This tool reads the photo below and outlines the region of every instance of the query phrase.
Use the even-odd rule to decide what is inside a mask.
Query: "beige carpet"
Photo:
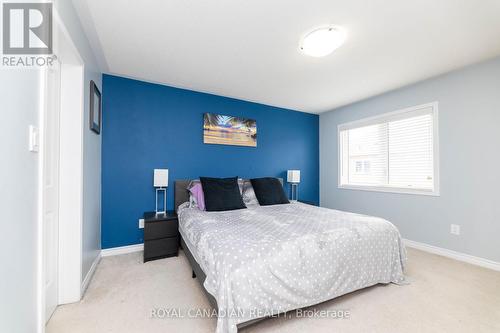
[[[412,284],[403,286],[391,285],[371,287],[313,307],[318,310],[349,310],[350,319],[314,318],[271,318],[241,330],[246,333],[257,332],[500,332],[500,273],[408,248],[409,264],[407,274]],[[82,302],[58,307],[47,327],[47,333],[138,332],[215,332],[215,318],[176,318],[152,319],[151,314],[152,308],[179,308],[184,310],[191,308],[210,308],[196,279],[192,279],[189,263],[182,252],[179,257],[160,260],[142,264],[142,252],[125,255],[103,258],[100,263]]]

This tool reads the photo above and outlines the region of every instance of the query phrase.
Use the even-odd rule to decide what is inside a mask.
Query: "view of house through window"
[[[339,187],[391,191],[389,190],[434,194],[438,193],[437,170],[437,103],[435,103],[393,112],[375,117],[341,125],[339,127],[340,152],[339,157]]]

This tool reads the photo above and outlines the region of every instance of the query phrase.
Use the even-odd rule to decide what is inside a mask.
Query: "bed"
[[[218,310],[217,333],[235,333],[237,329],[263,318],[320,303],[351,292],[380,283],[403,283],[406,252],[398,230],[392,223],[380,218],[323,208],[296,202],[288,204],[268,206],[251,205],[246,209],[218,212],[208,212],[189,207],[187,187],[189,180],[175,181],[175,203],[179,219],[179,231],[182,237],[181,244],[193,269],[193,277],[197,277],[207,294],[209,301]]]

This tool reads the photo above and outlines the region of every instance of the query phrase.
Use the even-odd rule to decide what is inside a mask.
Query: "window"
[[[343,188],[408,193],[439,195],[438,150],[438,140],[437,103],[432,103],[389,113],[379,116],[339,125],[339,187]]]

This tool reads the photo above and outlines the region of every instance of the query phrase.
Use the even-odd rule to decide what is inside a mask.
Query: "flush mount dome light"
[[[326,26],[314,30],[305,35],[301,41],[300,46],[301,51],[305,54],[310,56],[317,57],[322,57],[327,55],[331,53],[345,42],[346,36],[347,36],[345,30],[337,26]]]

